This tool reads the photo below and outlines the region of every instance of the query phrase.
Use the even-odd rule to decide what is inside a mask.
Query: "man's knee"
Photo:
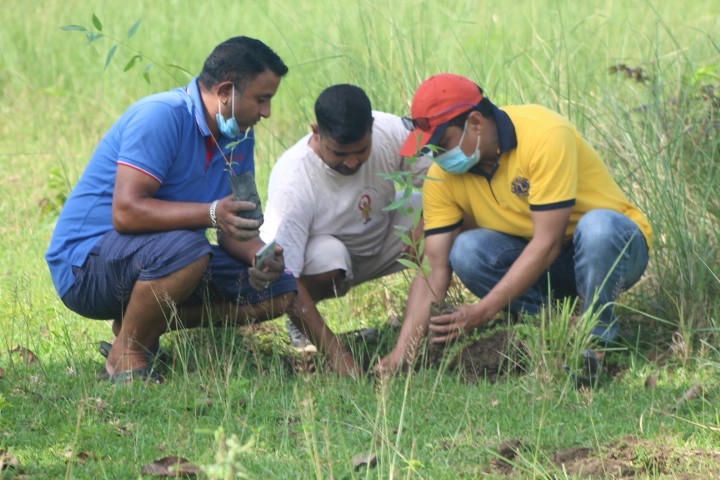
[[[297,295],[296,292],[287,292],[277,296],[270,299],[269,314],[268,319],[276,318],[288,312],[293,307],[295,299]]]
[[[592,210],[581,217],[577,224],[574,239],[576,243],[583,243],[587,245],[592,245],[606,241],[614,232],[612,225],[618,212],[613,212],[606,210]]]
[[[349,290],[349,282],[346,281],[346,272],[340,269],[336,269],[331,271],[312,275],[302,275],[299,280],[308,291],[315,302],[330,298],[334,298],[344,296]]]
[[[492,230],[484,229],[476,229],[460,233],[454,241],[450,254],[450,263],[454,271],[458,272],[463,270],[476,271],[480,268],[503,266],[511,264],[515,259],[523,247],[515,238]]]
[[[636,224],[630,219],[621,213],[610,210],[599,209],[590,211],[581,217],[577,225],[573,240],[576,251],[584,255],[599,256],[616,255],[625,248],[634,237],[643,235]]]

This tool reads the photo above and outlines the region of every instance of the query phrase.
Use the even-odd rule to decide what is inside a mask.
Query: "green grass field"
[[[191,2],[184,0],[145,2],[5,0],[0,37],[0,478],[148,478],[141,467],[171,454],[185,458],[214,478],[581,478],[591,472],[604,478],[707,478],[720,475],[719,353],[720,291],[720,59],[720,4],[703,1],[564,2],[547,0],[513,2],[400,0]],[[618,374],[597,390],[575,390],[560,367],[577,353],[583,340],[562,308],[511,329],[523,345],[524,374],[474,382],[447,362],[381,381],[341,379],[324,372],[321,358],[307,361],[292,354],[278,320],[253,331],[211,330],[170,334],[162,340],[175,359],[167,382],[161,386],[116,387],[95,380],[103,364],[96,343],[111,336],[109,324],[81,318],[67,310],[55,295],[44,257],[58,212],[104,132],[132,102],[148,94],[185,84],[217,43],[238,34],[260,38],[278,52],[291,69],[273,102],[273,116],[258,126],[257,171],[262,195],[274,160],[309,129],[315,96],[332,83],[354,83],[366,89],[376,109],[405,115],[417,84],[432,74],[449,71],[474,78],[496,104],[540,103],[569,117],[600,151],[628,196],[646,213],[655,231],[656,244],[646,278],[620,300],[626,346],[615,353]],[[388,348],[394,333],[385,320],[402,312],[409,277],[401,274],[359,287],[344,298],[321,304],[330,326],[341,332],[369,326],[381,327],[381,342],[369,354]],[[81,32],[60,30],[64,25],[79,25],[108,36],[89,45]],[[354,455],[376,455],[376,466],[354,468]],[[133,69],[122,71],[134,55],[140,56]],[[142,23],[130,39],[127,33],[139,19]],[[106,67],[109,50],[120,44]]]

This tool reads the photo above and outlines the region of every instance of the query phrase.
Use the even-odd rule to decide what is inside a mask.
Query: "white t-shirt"
[[[398,152],[409,133],[398,116],[374,111],[371,155],[355,175],[345,176],[328,167],[308,144],[312,134],[308,134],[282,155],[273,168],[270,176],[265,221],[261,229],[261,237],[266,242],[274,238],[284,249],[284,256],[287,268],[298,278],[302,272],[305,262],[305,248],[309,237],[317,235],[331,235],[342,241],[353,257],[366,257],[378,254],[390,227],[390,213],[382,209],[395,200],[396,190],[394,182],[377,174],[411,170],[423,176],[432,161],[423,155],[414,165],[407,164]],[[420,186],[423,180],[416,177],[415,185]]]

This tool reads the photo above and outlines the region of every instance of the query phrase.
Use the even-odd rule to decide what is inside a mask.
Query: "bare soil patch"
[[[550,457],[551,467],[572,477],[603,479],[629,479],[641,477],[666,475],[681,479],[720,478],[720,450],[686,449],[653,443],[633,436],[628,436],[600,448],[578,446],[555,452]],[[509,476],[521,473],[527,464],[523,459],[525,453],[521,440],[509,440],[498,447],[499,457],[491,462],[491,467],[494,472]]]
[[[444,347],[432,344],[428,345],[425,364],[430,365],[437,365],[446,360],[448,371],[459,371],[467,382],[473,383],[483,379],[493,383],[497,382],[502,376],[512,373],[518,374],[524,372],[524,348],[511,331],[505,330],[497,330],[479,338],[471,340],[462,340],[462,345],[449,345]]]

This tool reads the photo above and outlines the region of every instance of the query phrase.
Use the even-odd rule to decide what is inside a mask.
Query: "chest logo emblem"
[[[530,183],[528,179],[524,177],[517,177],[511,181],[511,189],[512,193],[520,197],[526,197],[529,195]]]
[[[360,197],[360,199],[358,203],[358,207],[364,219],[364,224],[369,223],[372,219],[372,202],[371,197],[367,194],[365,194]]]

